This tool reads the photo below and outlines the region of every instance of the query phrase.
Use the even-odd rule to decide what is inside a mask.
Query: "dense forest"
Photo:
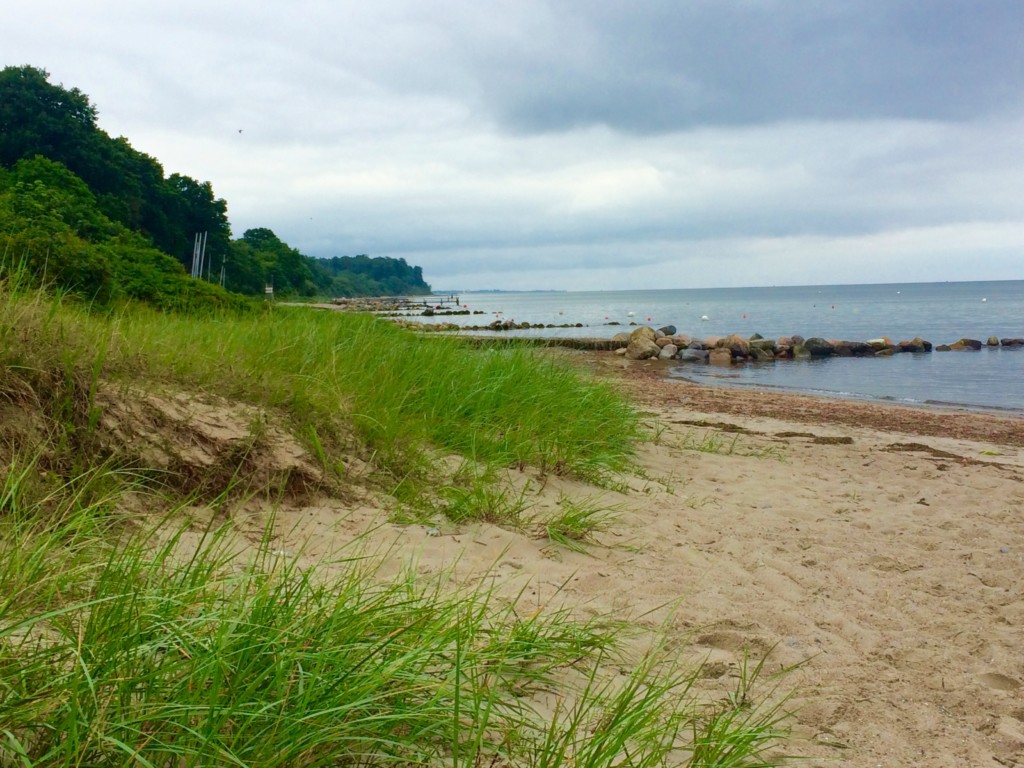
[[[251,229],[233,240],[225,200],[216,197],[211,184],[176,173],[166,175],[158,160],[137,150],[124,137],[112,138],[98,126],[96,108],[82,91],[52,84],[46,71],[28,65],[0,69],[0,270],[17,266],[36,279],[102,304],[121,298],[139,299],[167,308],[203,305],[242,305],[245,300],[235,294],[261,297],[269,284],[278,297],[358,296],[430,293],[420,267],[409,266],[404,259],[372,258],[364,255],[314,259],[289,246],[267,228]],[[199,279],[190,278],[196,234],[205,233],[205,267]]]

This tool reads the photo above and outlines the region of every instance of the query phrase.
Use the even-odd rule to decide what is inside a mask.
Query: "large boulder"
[[[999,340],[1002,347],[1017,347],[1024,346],[1024,338],[1003,338]]]
[[[749,353],[750,347],[750,342],[735,334],[733,334],[718,341],[716,347],[729,349],[734,357],[744,357]]]
[[[773,348],[757,347],[751,347],[749,355],[750,354],[751,359],[758,362],[765,362],[774,361],[775,357],[775,353]]]
[[[626,358],[636,360],[655,358],[659,356],[661,349],[655,342],[655,334],[654,330],[648,327],[643,326],[635,329],[630,335],[625,354]]]
[[[759,350],[772,352],[773,357],[777,348],[776,341],[772,339],[766,339],[760,338],[751,340],[749,343],[751,350]]]
[[[813,337],[805,340],[802,346],[811,357],[827,357],[832,355],[834,351],[834,347],[832,343],[820,337]]]
[[[662,334],[666,336],[674,336],[677,332],[676,326],[672,325],[666,325],[656,330]]]
[[[990,336],[987,340],[986,344],[991,347],[995,347],[999,346],[999,338],[995,336]]]
[[[669,344],[662,347],[658,357],[662,360],[667,360],[674,359],[679,351],[677,345]]]
[[[931,352],[933,347],[932,343],[919,337],[916,337],[909,341],[900,341],[897,345],[901,352],[922,353]]]
[[[630,338],[630,334],[625,332],[615,334],[612,338],[612,341],[625,345],[629,343]]]

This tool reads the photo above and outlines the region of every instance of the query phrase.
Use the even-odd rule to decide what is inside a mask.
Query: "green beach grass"
[[[229,524],[190,528],[186,505],[230,508],[234,487],[246,485],[244,456],[218,486],[189,491],[173,472],[145,465],[142,453],[104,433],[104,402],[156,393],[239,402],[267,415],[249,427],[255,442],[270,421],[283,423],[319,464],[327,490],[362,481],[393,494],[397,503],[451,511],[451,518],[516,525],[526,502],[492,485],[498,471],[520,468],[601,482],[629,469],[642,431],[636,412],[613,387],[535,352],[502,344],[476,350],[455,339],[417,336],[372,317],[275,307],[258,314],[181,316],[130,305],[103,313],[19,286],[15,275],[0,287],[0,630],[0,766],[555,766],[774,766],[764,755],[781,741],[784,713],[773,696],[760,705],[750,696],[751,674],[733,696],[712,700],[692,692],[701,670],[684,666],[657,641],[642,658],[626,657],[624,626],[606,617],[584,621],[562,610],[520,615],[488,587],[458,588],[441,578],[423,584],[409,571],[390,579],[377,573],[382,560],[354,546],[330,567],[301,567],[271,550],[269,533],[253,555],[236,548]],[[583,519],[559,534],[575,544],[607,521],[583,508]],[[370,469],[359,479],[346,475],[344,458],[354,454]],[[439,459],[456,457],[460,471],[441,473]]]

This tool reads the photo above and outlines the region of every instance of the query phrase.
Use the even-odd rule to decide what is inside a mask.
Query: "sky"
[[[405,258],[438,290],[587,290],[1024,279],[1024,3],[1019,0],[419,0],[290,0],[286,4],[231,0],[36,0],[6,7],[0,35],[1,66],[30,64],[48,70],[52,82],[85,91],[99,111],[99,126],[175,171],[212,184],[216,195],[227,200],[233,235],[264,226],[309,256],[360,255]]]

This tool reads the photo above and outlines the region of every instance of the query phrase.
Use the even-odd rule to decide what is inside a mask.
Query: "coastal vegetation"
[[[0,289],[0,456],[5,470],[0,496],[0,760],[18,765],[297,765],[422,763],[548,765],[666,765],[758,765],[781,736],[779,704],[752,705],[747,689],[710,701],[690,693],[701,672],[656,643],[639,658],[625,654],[626,626],[607,617],[584,619],[556,609],[523,616],[489,587],[457,588],[444,578],[423,582],[408,572],[387,579],[376,572],[382,561],[353,547],[328,567],[301,568],[272,549],[270,527],[251,555],[238,550],[233,512],[258,498],[273,506],[311,493],[344,496],[360,488],[464,522],[490,498],[500,472],[558,473],[597,480],[629,468],[641,430],[636,413],[614,388],[540,353],[499,344],[479,349],[448,338],[422,338],[370,316],[281,307],[262,313],[178,314],[134,304],[105,314],[31,288],[23,269],[9,269]],[[226,430],[236,405],[246,408],[242,432],[225,443],[218,461],[190,466],[174,443],[192,443],[188,420],[143,417],[162,403],[221,406],[220,430]],[[574,548],[611,522],[609,511],[568,501],[547,535]],[[256,466],[277,429],[294,436],[308,460],[265,475]],[[524,511],[522,497],[491,508]],[[492,522],[517,525],[499,513]]]
[[[530,347],[418,334],[374,316],[254,302],[269,278],[280,296],[425,288],[420,271],[399,260],[340,257],[316,264],[263,228],[231,240],[224,205],[208,184],[164,172],[158,162],[98,130],[95,109],[81,92],[50,85],[42,69],[8,67],[0,77],[0,765],[289,766],[340,765],[763,766],[783,735],[783,698],[751,696],[762,667],[745,665],[729,695],[697,694],[702,674],[655,631],[636,648],[634,627],[621,620],[543,606],[526,614],[486,576],[467,588],[444,572],[425,578],[353,543],[323,562],[307,563],[274,548],[276,510],[319,500],[374,499],[398,520],[445,520],[452,525],[540,526],[551,543],[581,552],[615,521],[619,508],[564,498],[559,513],[539,523],[525,489],[555,476],[611,487],[633,470],[645,429],[636,410],[613,385]],[[223,266],[224,284],[188,275],[183,267],[192,231],[206,231],[212,276]],[[253,544],[237,520],[254,505],[268,515]]]
[[[244,303],[230,293],[262,297],[269,284],[280,297],[429,294],[420,268],[408,265],[404,259],[339,256],[323,260],[309,257],[284,243],[268,228],[252,228],[233,240],[225,200],[215,196],[212,185],[179,173],[166,174],[159,160],[135,149],[125,137],[112,138],[98,126],[98,110],[81,90],[53,84],[44,70],[27,66],[0,69],[0,248],[9,258],[25,259],[32,275],[101,305],[124,298],[150,302],[162,308],[237,307]],[[205,263],[198,280],[191,277],[196,236],[201,236]]]

